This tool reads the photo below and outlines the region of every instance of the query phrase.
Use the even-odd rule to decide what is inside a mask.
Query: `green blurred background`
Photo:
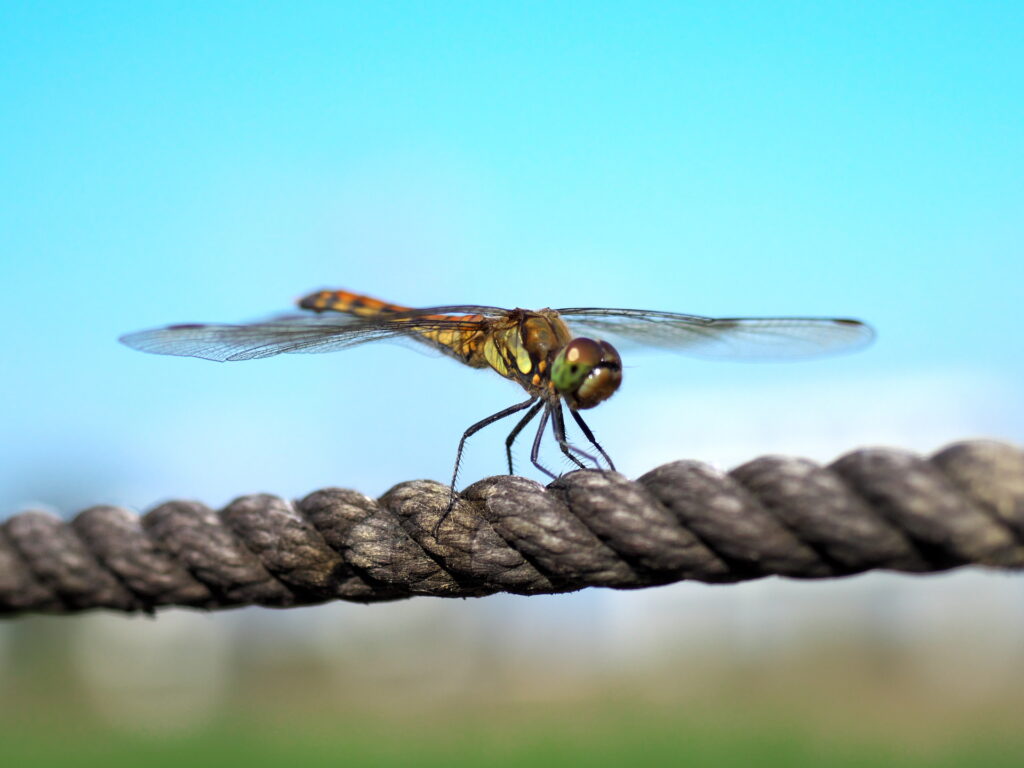
[[[667,588],[650,597],[628,593],[599,624],[563,615],[552,622],[545,599],[491,598],[476,603],[421,600],[395,605],[323,607],[279,612],[248,610],[212,616],[172,610],[152,619],[98,615],[76,618],[34,618],[10,623],[4,630],[1,737],[6,765],[335,765],[572,765],[673,764],[815,766],[1019,766],[1024,743],[1019,721],[1024,703],[1024,673],[1019,636],[1000,627],[1000,613],[1019,613],[1019,601],[987,606],[991,582],[943,576],[915,579],[904,604],[890,606],[891,616],[846,615],[858,601],[856,580],[775,591],[750,585],[742,598],[718,599],[737,588]],[[758,617],[773,624],[773,604],[796,600],[816,603],[815,618],[765,634],[755,625]],[[873,603],[884,600],[886,580],[872,579]],[[924,610],[942,594],[943,611]]]
[[[864,317],[879,329],[878,344],[861,354],[794,365],[726,366],[662,356],[628,358],[623,389],[590,422],[624,474],[635,477],[664,461],[691,456],[727,468],[766,452],[803,455],[825,462],[858,445],[893,445],[928,453],[955,439],[984,436],[1024,443],[1024,131],[1024,6],[1020,2],[542,3],[0,2],[0,349],[0,519],[29,506],[68,515],[98,502],[144,509],[166,498],[191,497],[219,507],[238,494],[265,491],[295,498],[329,484],[378,495],[402,479],[447,479],[461,430],[520,396],[496,377],[393,347],[225,365],[140,355],[115,343],[121,333],[170,322],[244,320],[287,309],[293,297],[329,285],[415,306],[470,302],[507,306],[627,306],[713,315],[802,314]],[[572,595],[199,614],[167,610],[154,619],[98,615],[0,621],[0,761],[5,765],[583,765],[1024,765],[1024,584],[1019,576],[971,571],[922,578],[877,574],[826,583],[765,581],[728,587],[684,584],[637,592],[591,590]],[[504,470],[501,429],[474,437],[461,476],[468,482]]]

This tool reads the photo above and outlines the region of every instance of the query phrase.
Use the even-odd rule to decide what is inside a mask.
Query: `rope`
[[[775,575],[797,578],[828,578],[877,569],[922,573],[972,565],[1024,569],[1024,450],[1000,442],[975,441],[953,444],[927,460],[902,450],[858,449],[826,467],[804,459],[773,456],[756,459],[725,474],[697,461],[679,461],[661,466],[633,482],[614,472],[574,471],[545,487],[521,477],[503,476],[480,480],[460,494],[452,511],[433,532],[449,503],[449,487],[425,479],[398,484],[376,501],[352,490],[321,489],[294,503],[266,494],[243,496],[217,512],[195,501],[166,501],[141,517],[116,506],[92,506],[69,522],[36,510],[16,515],[0,525],[0,614],[74,612],[94,608],[150,612],[171,605],[210,609],[247,605],[286,607],[336,600],[372,602],[419,596],[466,597],[505,592],[520,594],[558,593],[593,586],[630,589],[685,580],[727,583]]]

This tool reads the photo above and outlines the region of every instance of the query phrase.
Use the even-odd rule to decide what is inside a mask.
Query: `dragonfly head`
[[[615,392],[621,383],[622,371],[621,359],[613,346],[605,342],[582,337],[574,339],[559,352],[552,364],[551,371],[551,380],[558,393],[563,396],[571,407],[578,409],[592,408],[608,398]]]

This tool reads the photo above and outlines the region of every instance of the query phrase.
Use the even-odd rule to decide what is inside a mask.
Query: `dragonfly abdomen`
[[[484,367],[488,364],[481,357],[480,353],[484,332],[480,325],[484,319],[481,315],[437,315],[428,314],[405,318],[395,318],[396,321],[408,321],[412,327],[409,336],[437,349],[465,364],[475,367]],[[351,315],[369,320],[377,317],[416,312],[412,308],[387,302],[365,295],[342,290],[322,290],[304,297],[297,303],[300,308],[321,312],[332,311]]]
[[[298,303],[298,307],[319,312],[328,311],[334,311],[354,315],[360,317],[372,317],[382,314],[389,314],[408,311],[408,307],[389,303],[372,297],[343,290],[322,290],[303,297]]]

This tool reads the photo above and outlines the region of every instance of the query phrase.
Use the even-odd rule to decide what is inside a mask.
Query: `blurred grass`
[[[400,766],[625,765],[804,766],[1007,767],[1024,765],[1024,733],[1019,725],[1024,706],[1024,672],[1017,663],[1006,667],[998,686],[965,688],[960,677],[924,677],[902,649],[847,639],[847,644],[813,644],[769,657],[745,657],[723,648],[634,665],[574,665],[565,656],[542,652],[526,657],[484,655],[461,676],[451,674],[453,658],[462,655],[454,637],[437,643],[411,637],[409,643],[427,644],[427,654],[418,658],[407,645],[377,655],[349,645],[326,660],[281,644],[262,656],[244,643],[233,645],[220,679],[144,677],[119,649],[109,651],[126,677],[85,674],[94,657],[75,655],[87,623],[76,618],[33,618],[8,625],[5,665],[0,666],[0,765],[30,768],[45,766],[225,766]],[[945,657],[968,680],[976,670],[963,648]],[[146,663],[155,667],[174,659],[147,642],[138,647]],[[200,703],[183,717],[181,683]],[[187,639],[194,655],[204,654],[197,635]],[[111,628],[120,633],[136,625],[110,619]],[[156,631],[167,624],[144,622],[142,628]],[[401,665],[410,658],[422,660],[412,667]]]
[[[945,743],[940,752],[910,747],[893,740],[840,738],[816,731],[813,722],[778,722],[774,710],[748,711],[742,717],[708,722],[692,711],[675,713],[653,708],[582,710],[576,707],[496,720],[463,714],[444,719],[428,716],[429,723],[346,718],[333,723],[323,720],[271,724],[224,718],[186,735],[131,733],[63,719],[60,723],[9,723],[0,730],[6,766],[223,766],[225,761],[254,767],[286,764],[308,766],[348,764],[363,766],[454,766],[573,765],[606,766],[641,763],[661,765],[772,766],[986,766],[996,768],[1021,765],[1022,739],[1014,745],[981,739],[979,734]]]
[[[553,689],[517,695],[495,678],[485,678],[465,697],[403,696],[401,691],[338,690],[313,668],[271,669],[242,682],[214,713],[197,724],[115,722],[95,705],[95,693],[80,689],[56,669],[47,681],[21,679],[3,698],[0,725],[4,766],[189,766],[193,768],[239,764],[250,766],[441,766],[654,765],[777,766],[1017,767],[1023,763],[1024,737],[1019,728],[1020,698],[963,705],[858,680],[854,676],[820,674],[809,667],[790,676],[712,675],[677,689],[671,672],[663,669],[661,685],[647,678],[572,690]]]

